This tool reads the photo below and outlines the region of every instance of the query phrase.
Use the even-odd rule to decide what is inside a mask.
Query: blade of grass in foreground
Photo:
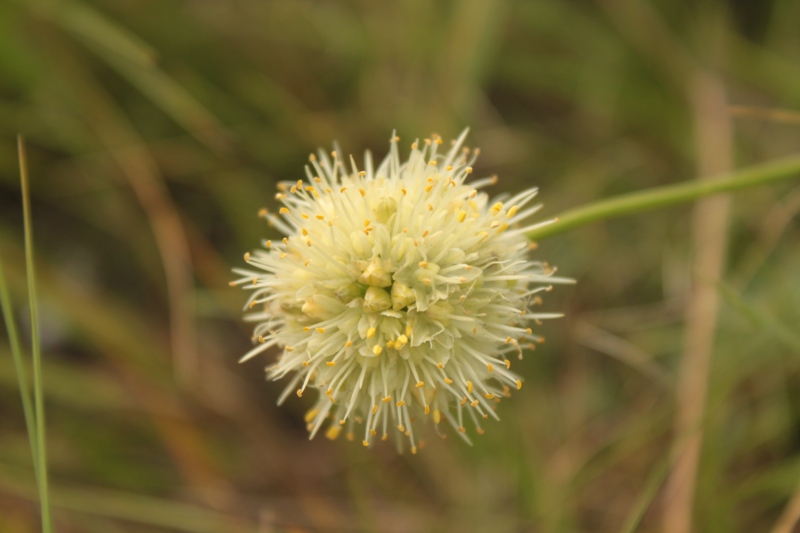
[[[696,200],[704,197],[800,177],[800,155],[790,157],[746,168],[716,179],[704,180],[696,180],[625,194],[566,211],[550,222],[541,224],[527,234],[530,240],[535,241],[573,229],[597,221],[653,210]]]
[[[39,326],[33,251],[33,240],[30,210],[30,200],[29,183],[24,140],[20,134],[17,140],[23,205],[26,267],[28,286],[31,328],[31,347],[33,362],[35,415],[36,421],[36,472],[40,503],[42,527],[43,533],[53,533],[50,511],[47,472],[45,424],[42,379],[41,351],[39,337]]]
[[[14,319],[10,296],[2,265],[0,261],[0,305],[7,331],[18,384],[23,407],[27,433],[31,449],[34,471],[38,473],[36,443],[36,423],[33,405],[30,392],[27,372],[23,360],[23,356],[20,344],[18,330]]]

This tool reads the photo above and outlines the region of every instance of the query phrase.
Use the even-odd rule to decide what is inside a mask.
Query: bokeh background
[[[603,222],[542,241],[535,254],[579,282],[548,293],[544,308],[567,316],[539,327],[548,340],[515,366],[527,385],[499,408],[501,418],[470,446],[429,433],[419,455],[398,455],[389,443],[365,449],[357,442],[308,440],[302,416],[314,399],[292,397],[282,409],[274,405],[283,384],[265,382],[263,368],[273,355],[239,366],[236,359],[250,347],[250,328],[239,320],[246,295],[227,286],[244,253],[276,234],[256,213],[274,207],[275,182],[301,178],[308,153],[337,139],[345,153],[384,155],[393,128],[405,142],[436,132],[449,139],[471,125],[470,145],[482,148],[475,175],[500,175],[493,194],[538,185],[545,216],[615,194],[692,179],[798,152],[800,134],[800,3],[793,0],[727,1],[548,0],[370,1],[162,0],[0,0],[0,251],[21,323],[26,324],[22,221],[15,135],[28,139],[44,354],[49,456],[56,523],[59,532],[545,532],[688,531],[679,517],[687,514],[695,532],[790,531],[800,509],[800,234],[795,216],[800,207],[800,188],[792,183],[755,189],[732,198]],[[13,366],[4,330],[0,339],[0,532],[23,533],[39,530],[32,464]],[[688,440],[700,436],[696,467],[678,468]]]

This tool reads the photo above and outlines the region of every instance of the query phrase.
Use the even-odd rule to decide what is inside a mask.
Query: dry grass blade
[[[727,197],[712,197],[697,203],[694,214],[693,236],[695,253],[694,264],[695,286],[686,311],[686,329],[678,384],[675,429],[677,435],[689,434],[685,450],[680,452],[667,484],[663,521],[665,533],[689,533],[692,529],[692,520],[697,472],[703,433],[701,429],[706,407],[710,365],[715,343],[719,302],[715,284],[721,277],[724,270],[727,245],[727,231],[731,199]],[[690,89],[695,111],[699,160],[699,174],[704,176],[728,172],[732,164],[732,134],[730,120],[726,110],[726,91],[719,81],[710,75],[700,75]]]

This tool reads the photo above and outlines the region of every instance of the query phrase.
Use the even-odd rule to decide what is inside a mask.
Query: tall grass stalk
[[[36,474],[40,503],[42,527],[43,533],[52,533],[53,529],[50,511],[47,469],[46,437],[40,340],[39,335],[39,324],[35,276],[29,183],[24,138],[20,135],[17,140],[23,205],[24,223],[26,271],[28,284],[31,330],[31,347],[33,363],[35,415],[36,423]]]

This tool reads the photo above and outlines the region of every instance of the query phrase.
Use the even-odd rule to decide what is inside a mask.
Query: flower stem
[[[627,194],[569,210],[557,216],[555,222],[536,229],[528,234],[530,240],[537,241],[593,222],[670,206],[691,201],[708,196],[775,182],[800,176],[800,156],[794,156],[751,167],[714,179],[706,180],[696,180]]]
[[[32,356],[33,360],[34,392],[35,417],[36,421],[36,472],[41,511],[42,533],[52,533],[53,529],[50,511],[47,466],[46,437],[40,340],[39,335],[39,317],[37,303],[31,215],[29,183],[24,140],[20,134],[18,138],[18,149],[23,205],[25,244],[25,251],[30,309]]]

